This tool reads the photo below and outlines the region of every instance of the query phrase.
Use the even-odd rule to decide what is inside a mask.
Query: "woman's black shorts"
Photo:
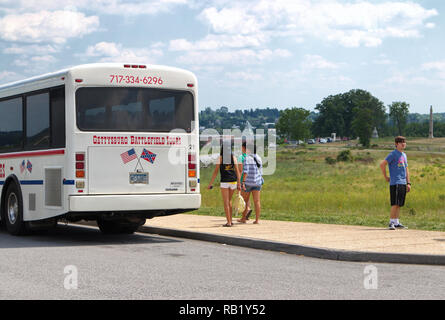
[[[404,206],[406,195],[407,189],[407,185],[398,184],[396,185],[390,185],[390,196],[391,206],[392,206],[396,205],[401,207]]]

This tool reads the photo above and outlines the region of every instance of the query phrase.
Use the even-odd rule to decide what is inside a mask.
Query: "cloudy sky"
[[[84,63],[105,62],[136,62],[174,66],[193,71],[198,77],[200,93],[200,109],[227,106],[230,110],[261,107],[275,107],[279,108],[300,107],[312,110],[325,97],[358,88],[369,91],[387,105],[394,101],[405,101],[410,104],[410,112],[428,113],[431,104],[436,112],[445,112],[445,0],[382,1],[320,0],[125,0],[0,0],[0,84],[6,83]]]

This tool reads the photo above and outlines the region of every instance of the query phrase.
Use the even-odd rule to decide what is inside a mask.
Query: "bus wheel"
[[[4,208],[4,214],[5,224],[8,232],[13,235],[23,235],[26,231],[26,226],[23,220],[23,206],[21,194],[16,184],[12,182],[8,187],[5,199]]]
[[[139,223],[130,223],[124,220],[112,220],[98,219],[97,222],[99,228],[102,233],[107,234],[130,234],[134,233],[138,229],[141,224]]]

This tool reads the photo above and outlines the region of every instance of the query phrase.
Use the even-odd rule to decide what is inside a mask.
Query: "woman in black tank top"
[[[232,225],[232,198],[234,193],[236,189],[240,190],[240,174],[238,170],[238,164],[236,159],[232,152],[232,148],[231,144],[223,145],[221,148],[220,156],[218,162],[215,167],[212,177],[209,184],[208,189],[213,189],[213,183],[219,171],[221,178],[220,182],[222,198],[223,198],[224,207],[227,223],[222,226],[231,227]]]

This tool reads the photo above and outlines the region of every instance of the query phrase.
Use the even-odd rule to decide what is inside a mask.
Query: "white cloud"
[[[258,32],[261,28],[261,23],[251,10],[246,10],[241,7],[236,6],[231,8],[224,8],[220,10],[213,7],[205,9],[199,17],[210,24],[215,32],[219,33],[240,34],[250,34]]]
[[[271,1],[266,0],[258,1],[238,1],[234,4],[225,3],[224,7],[220,8],[216,6],[207,8],[201,12],[200,18],[207,23],[216,34],[238,34],[249,35],[261,33],[267,33],[270,37],[281,36],[291,36],[300,41],[308,37],[316,37],[320,39],[338,43],[343,46],[350,47],[366,46],[373,47],[381,45],[383,40],[387,38],[407,38],[420,37],[422,29],[433,28],[434,24],[425,22],[430,18],[435,16],[439,13],[433,9],[429,10],[416,3],[408,2],[387,2],[378,4],[362,1],[354,3],[343,3],[337,0],[323,1],[302,0],[298,1],[280,0]]]
[[[238,48],[259,47],[263,45],[267,42],[267,38],[263,34],[249,35],[220,35],[210,34],[203,39],[198,41],[192,42],[185,39],[175,39],[170,41],[169,50],[174,51],[187,51],[214,50],[232,48]]]
[[[379,58],[374,59],[372,62],[377,65],[395,65],[396,63],[388,58],[385,54],[381,54],[377,57]]]
[[[241,72],[235,72],[227,73],[225,74],[225,78],[238,81],[256,81],[264,79],[262,78],[264,77],[260,74],[253,72],[249,71],[245,72],[243,71],[239,71]]]
[[[81,37],[94,31],[99,27],[99,18],[96,16],[87,17],[82,13],[70,11],[56,11],[52,12],[46,11],[41,11],[34,13],[27,13],[18,15],[14,14],[8,15],[0,19],[0,38],[7,41],[31,43],[37,43],[46,42],[58,44],[63,44],[70,38]]]
[[[279,49],[274,50],[266,49],[257,50],[247,49],[242,49],[238,50],[230,50],[208,51],[190,51],[178,58],[178,62],[182,63],[195,65],[210,64],[239,64],[243,65],[248,64],[256,64],[275,58],[291,57],[291,53],[287,50]]]
[[[63,3],[59,0],[5,0],[0,2],[0,10],[12,14],[27,12],[32,12],[44,10],[53,11],[59,10],[62,8],[69,11],[84,10],[92,11],[98,14],[105,14],[131,16],[137,15],[154,14],[161,12],[168,12],[178,5],[186,5],[189,0],[96,0],[92,1],[88,0],[63,0]]]
[[[421,68],[422,70],[436,72],[437,76],[443,80],[445,80],[445,60],[441,60],[443,61],[438,61],[430,62],[422,64]]]
[[[305,55],[304,60],[302,63],[302,68],[305,69],[338,69],[340,66],[340,64],[333,63],[318,55]]]
[[[154,63],[156,59],[162,56],[163,54],[162,50],[159,49],[159,43],[154,44],[152,48],[148,49],[144,48],[125,48],[122,44],[111,42],[100,42],[93,46],[89,46],[83,56],[88,58],[95,57],[100,58],[100,62],[124,62],[133,63],[131,62],[140,63]]]
[[[14,72],[6,71],[0,71],[0,82],[3,83],[7,83],[12,81],[17,80],[18,76],[18,74]]]
[[[396,86],[402,87],[405,86],[415,86],[417,90],[419,90],[419,86],[423,86],[433,88],[439,88],[443,90],[445,87],[445,60],[440,61],[436,61],[424,63],[419,67],[413,67],[407,70],[399,71],[394,71],[391,76],[384,80],[384,86],[385,88],[389,86],[393,87]]]
[[[12,46],[4,49],[3,52],[5,54],[27,55],[35,55],[33,54],[42,55],[60,52],[61,48],[60,46],[54,45],[28,45],[22,46],[14,45]]]
[[[28,69],[26,71],[31,73],[36,72],[40,72],[46,69],[51,65],[57,62],[57,60],[54,56],[48,55],[44,55],[42,56],[33,56],[30,58],[27,56],[22,56],[14,61],[13,63],[14,65],[20,67]]]

